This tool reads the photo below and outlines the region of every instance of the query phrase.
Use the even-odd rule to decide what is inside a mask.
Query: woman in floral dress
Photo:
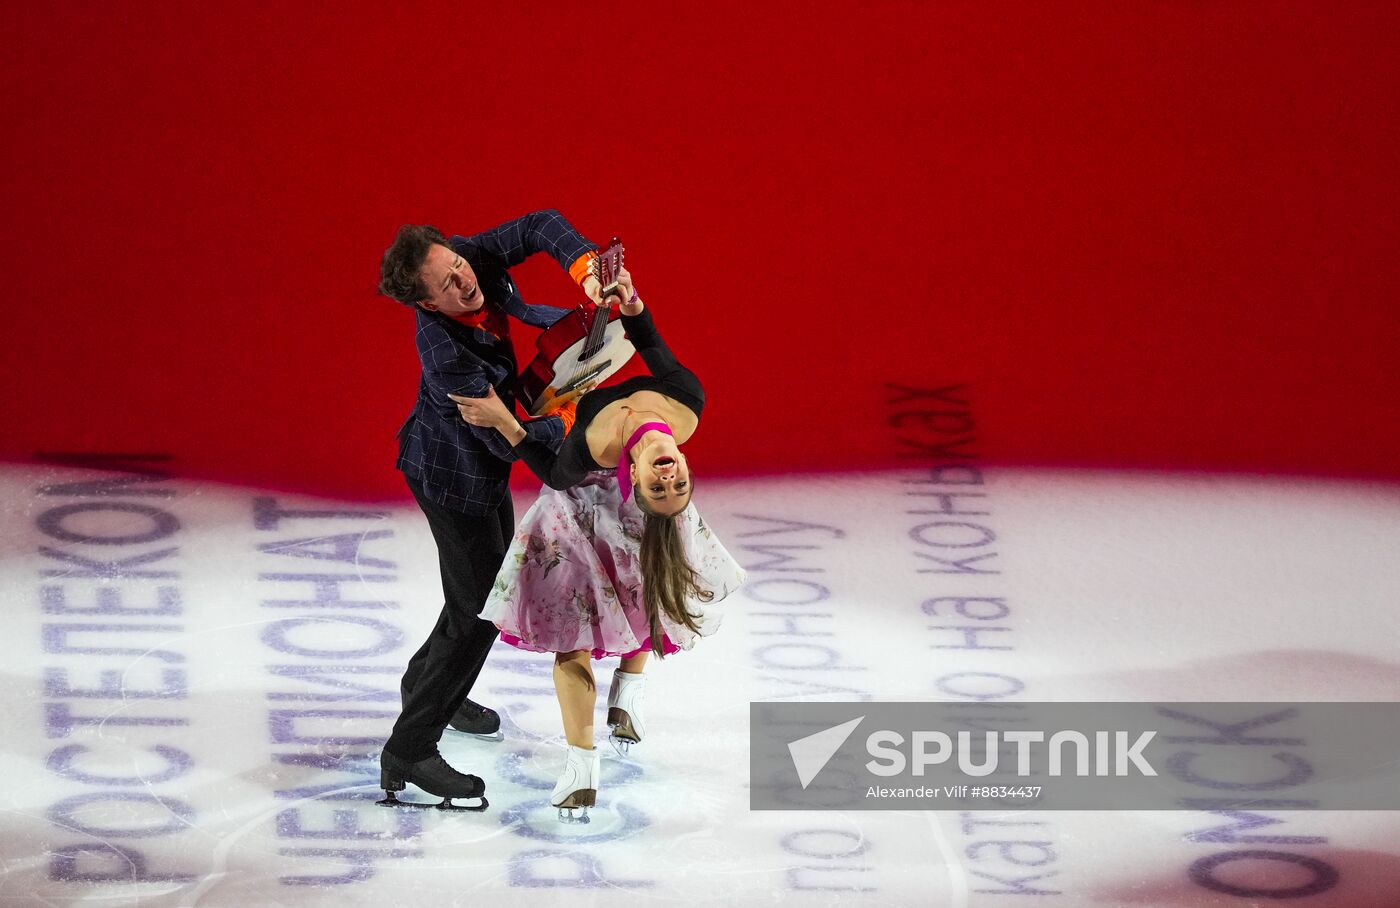
[[[592,391],[579,402],[575,422],[557,454],[527,438],[513,414],[494,396],[456,399],[466,421],[499,430],[546,486],[522,519],[481,617],[498,625],[503,640],[521,649],[555,653],[554,679],[569,748],[565,769],[551,798],[564,819],[586,819],[586,808],[595,802],[599,769],[593,726],[596,691],[591,660],[612,656],[622,657],[610,684],[608,722],[621,751],[643,738],[644,668],[650,652],[662,656],[688,648],[718,627],[718,616],[709,607],[741,586],[745,574],[690,503],[694,483],[681,445],[695,433],[706,400],[698,378],[674,359],[623,268],[619,282],[622,322],[651,374]]]

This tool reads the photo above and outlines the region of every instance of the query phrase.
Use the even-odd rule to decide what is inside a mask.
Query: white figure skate
[[[627,756],[631,746],[640,742],[644,736],[645,726],[643,711],[645,695],[645,673],[629,673],[617,670],[613,673],[608,700],[607,724],[611,730],[609,740],[620,755]]]
[[[600,775],[600,755],[596,748],[591,749],[568,745],[567,750],[566,765],[551,795],[551,804],[559,809],[560,822],[573,823],[589,823],[588,808],[595,805]]]

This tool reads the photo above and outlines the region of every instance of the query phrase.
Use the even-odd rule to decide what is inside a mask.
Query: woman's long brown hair
[[[700,577],[686,558],[678,522],[678,515],[667,516],[652,512],[644,502],[639,490],[634,488],[634,494],[644,517],[640,556],[642,579],[642,596],[650,630],[651,649],[659,658],[664,658],[664,634],[659,617],[663,613],[674,622],[698,633],[699,629],[694,617],[686,607],[686,599],[690,596],[707,602],[713,599],[715,593],[700,586]]]

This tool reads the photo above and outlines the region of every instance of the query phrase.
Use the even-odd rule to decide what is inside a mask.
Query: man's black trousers
[[[402,759],[414,762],[433,756],[444,728],[470,691],[499,632],[493,624],[478,617],[501,566],[514,529],[513,502],[508,492],[495,513],[477,517],[449,509],[427,498],[419,481],[409,478],[408,485],[427,518],[438,552],[444,598],[443,610],[430,635],[410,661],[402,681],[403,710],[384,749]]]

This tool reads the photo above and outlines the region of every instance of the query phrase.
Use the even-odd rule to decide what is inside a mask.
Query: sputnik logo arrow
[[[788,748],[803,789],[815,778],[850,736],[865,717],[863,716],[789,743]]]

